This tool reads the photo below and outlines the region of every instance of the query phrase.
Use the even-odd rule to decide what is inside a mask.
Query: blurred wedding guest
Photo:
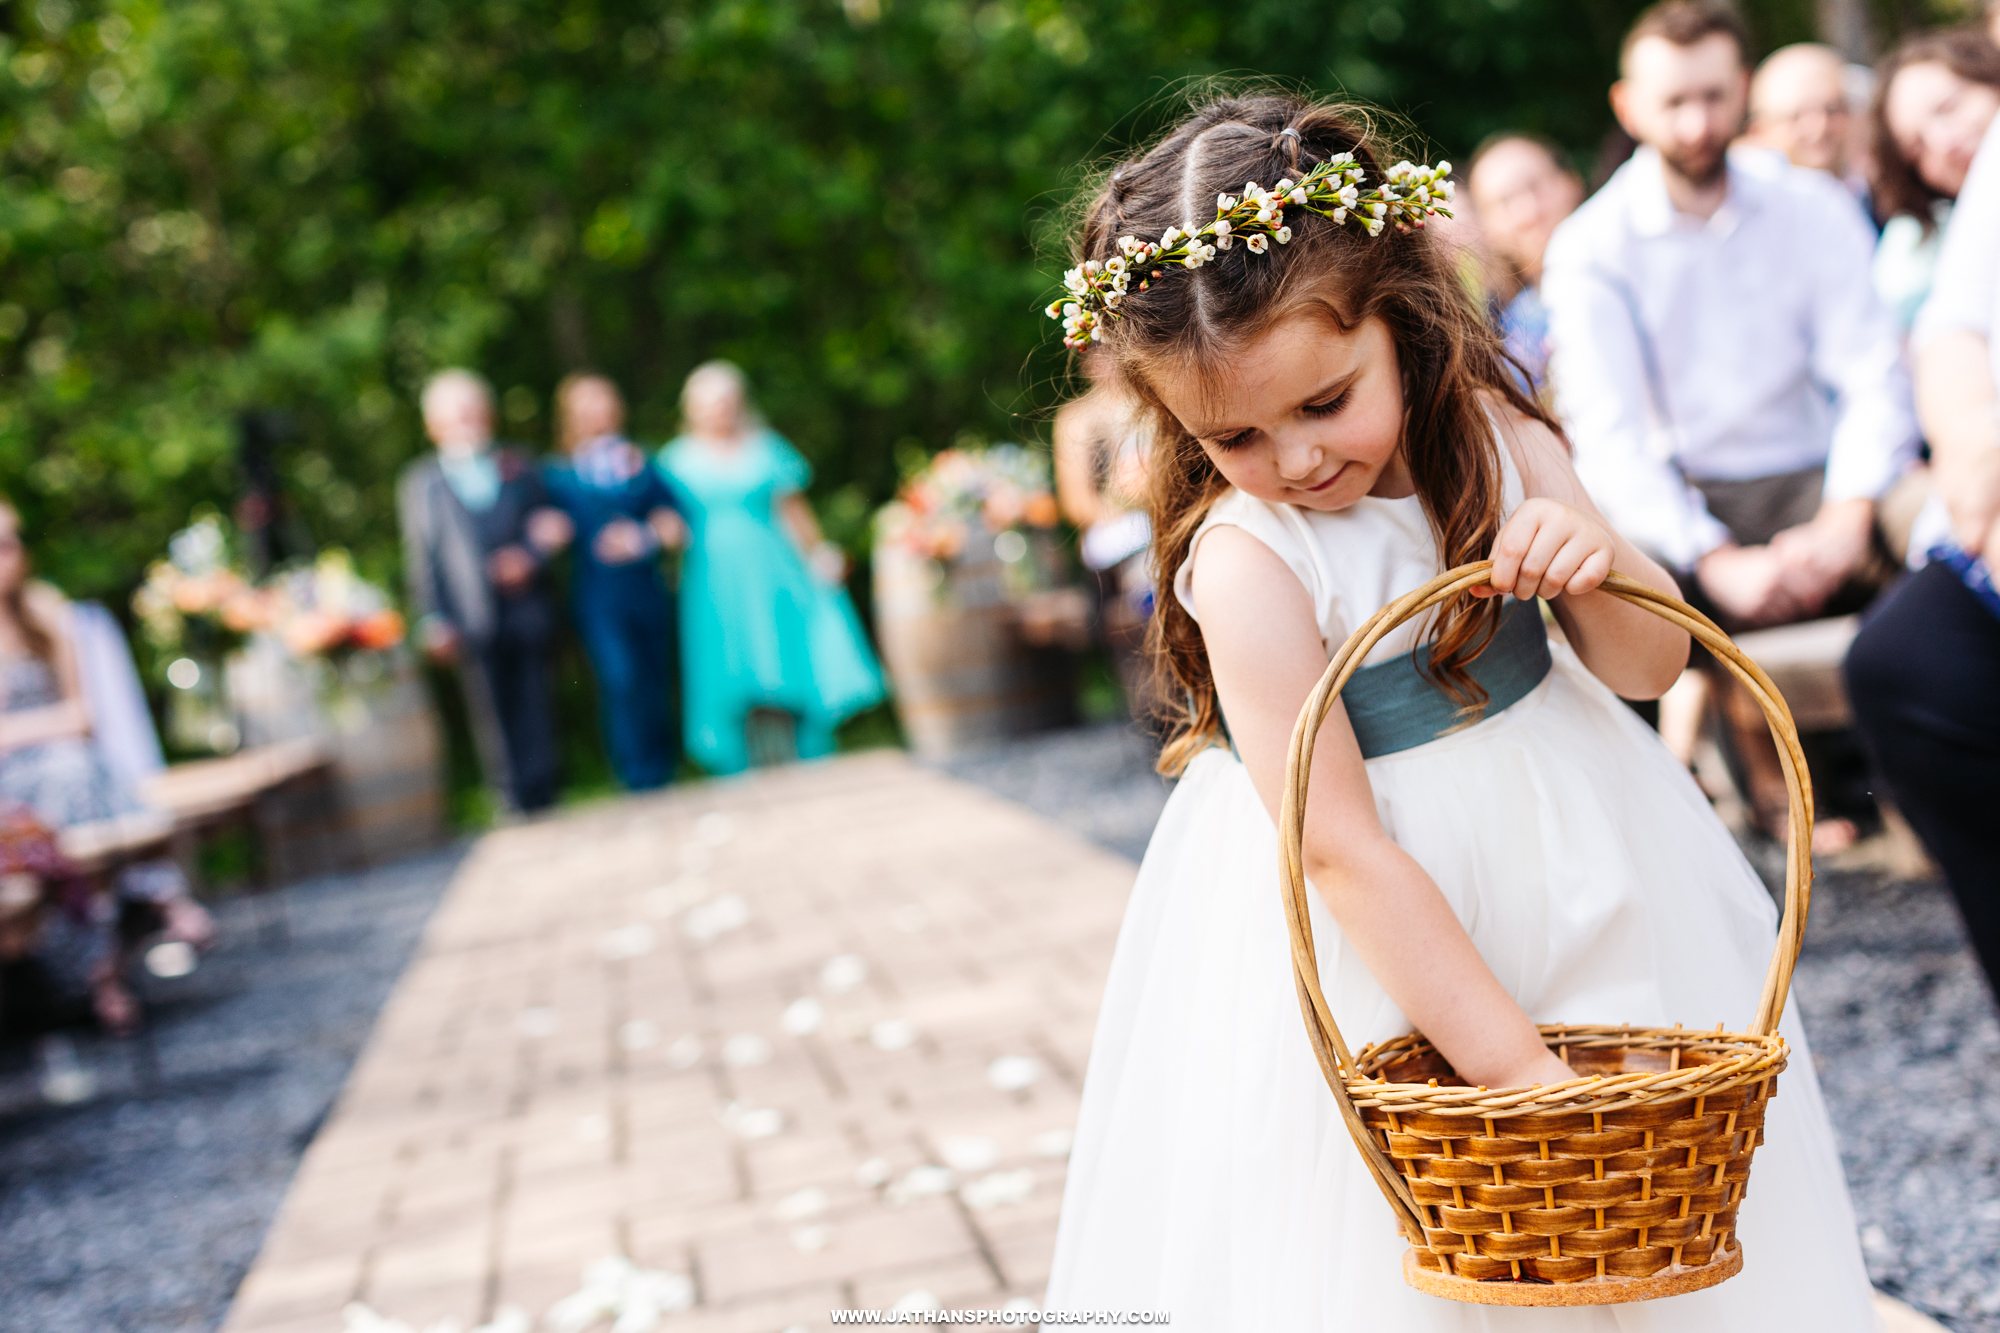
[[[1870,116],[1873,139],[1873,203],[1884,225],[1871,273],[1876,289],[1907,329],[1931,291],[1943,229],[1981,142],[2000,107],[2000,51],[1983,28],[1970,26],[1915,35],[1897,47],[1880,65]]]
[[[1556,144],[1540,136],[1507,130],[1489,137],[1475,151],[1466,176],[1467,190],[1490,254],[1499,265],[1504,286],[1493,294],[1499,309],[1498,323],[1507,350],[1527,377],[1529,393],[1539,393],[1547,376],[1549,320],[1541,291],[1545,252],[1554,230],[1583,202],[1583,184]]]
[[[1065,517],[1080,531],[1080,558],[1095,577],[1099,625],[1132,716],[1143,721],[1155,712],[1151,664],[1143,650],[1156,592],[1150,566],[1151,527],[1146,510],[1146,440],[1136,402],[1115,383],[1094,381],[1088,391],[1058,409],[1054,422],[1054,457],[1057,498]],[[1084,370],[1090,376],[1098,359],[1086,351]]]
[[[680,583],[682,686],[685,743],[691,756],[711,775],[738,773],[757,760],[830,755],[839,723],[885,697],[879,666],[842,583],[845,561],[838,547],[823,540],[804,492],[812,474],[804,458],[754,414],[743,373],[730,363],[712,360],[693,371],[683,390],[684,432],[661,450],[656,461],[672,486],[691,531]]]
[[[1750,85],[1749,122],[1743,141],[1778,152],[1796,166],[1825,172],[1843,183],[1857,200],[1865,198],[1869,186],[1858,162],[1848,160],[1854,124],[1847,63],[1834,48],[1816,43],[1799,43],[1774,50],[1758,67]]]
[[[669,485],[638,447],[624,437],[625,403],[615,385],[601,374],[579,373],[566,377],[555,392],[559,443],[565,458],[544,470],[550,500],[568,516],[575,530],[573,612],[597,682],[604,738],[614,771],[628,790],[657,788],[671,780],[678,752],[669,696],[672,677],[672,603],[660,569],[660,550],[683,545],[686,534]]]
[[[136,791],[118,779],[93,742],[92,716],[81,686],[69,602],[52,586],[33,579],[16,509],[0,499],[0,802],[14,802],[29,808],[41,823],[56,831],[146,810]],[[171,859],[162,859],[124,867],[113,882],[118,900],[156,911],[166,937],[206,949],[214,940],[215,928],[207,912],[192,898],[185,875]],[[99,1017],[114,1030],[128,1028],[138,1017],[120,986],[107,984],[101,970],[93,979]]]
[[[1641,148],[1554,234],[1542,284],[1551,319],[1553,381],[1583,481],[1616,527],[1678,572],[1687,595],[1732,628],[1773,625],[1855,608],[1879,583],[1875,504],[1915,456],[1916,434],[1897,326],[1865,280],[1873,233],[1841,185],[1822,172],[1763,161],[1748,170],[1733,166],[1728,149],[1743,119],[1748,93],[1747,34],[1734,11],[1716,5],[1670,0],[1644,11],[1624,42],[1612,107]],[[1780,838],[1789,824],[1782,770],[1756,704],[1726,677],[1716,676],[1755,819]],[[1851,822],[1828,820],[1815,832],[1823,851],[1852,840]]]
[[[2000,993],[2000,822],[1993,805],[2000,788],[2000,597],[1992,574],[2000,559],[2000,311],[2000,122],[1994,122],[1963,181],[1938,260],[1936,285],[1913,330],[1917,401],[1946,523],[1926,565],[1897,588],[1867,621],[1851,647],[1846,666],[1850,693],[1862,733],[1897,804],[1945,873],[1995,993]]]
[[[111,906],[97,897],[60,851],[55,834],[24,804],[0,799],[0,977],[0,1031],[11,1036],[52,1029],[74,1021],[84,1004],[104,1028],[118,1035],[131,1031],[138,1021],[138,1004],[125,983]]]
[[[457,666],[475,744],[488,782],[507,810],[524,812],[545,808],[556,799],[557,761],[549,656],[556,620],[542,574],[545,559],[567,539],[567,521],[549,508],[541,476],[524,450],[493,442],[493,396],[485,380],[467,369],[447,369],[429,379],[421,401],[425,430],[437,449],[406,466],[397,487],[405,566],[418,641],[434,663]]]

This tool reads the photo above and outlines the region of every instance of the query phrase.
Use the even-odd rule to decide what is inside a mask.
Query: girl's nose
[[[1317,446],[1293,437],[1290,432],[1280,432],[1275,441],[1275,463],[1280,474],[1286,481],[1301,481],[1311,476],[1321,466],[1323,451]]]

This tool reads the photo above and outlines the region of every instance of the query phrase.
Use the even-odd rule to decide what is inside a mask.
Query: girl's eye
[[[1221,451],[1230,451],[1241,447],[1249,442],[1254,432],[1246,430],[1215,441],[1215,447]]]
[[[1351,387],[1325,403],[1308,404],[1302,409],[1309,417],[1322,418],[1333,416],[1344,408],[1352,394]]]

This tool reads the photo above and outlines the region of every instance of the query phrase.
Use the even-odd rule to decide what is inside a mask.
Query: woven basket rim
[[[1722,1058],[1674,1070],[1594,1075],[1557,1085],[1501,1089],[1396,1081],[1360,1074],[1343,1080],[1356,1107],[1472,1118],[1494,1118],[1543,1113],[1605,1113],[1720,1093],[1767,1078],[1787,1067],[1790,1047],[1779,1033],[1756,1034],[1666,1027],[1541,1025],[1545,1038],[1559,1038],[1571,1048],[1594,1049],[1633,1045],[1732,1052]],[[1435,1048],[1418,1033],[1366,1046],[1356,1059],[1362,1071],[1384,1054],[1418,1054]]]

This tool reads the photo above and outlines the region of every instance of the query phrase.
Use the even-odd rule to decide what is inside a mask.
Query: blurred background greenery
[[[657,442],[674,432],[679,382],[699,360],[727,355],[749,370],[767,415],[817,466],[814,497],[833,536],[862,554],[868,513],[894,490],[899,464],[959,437],[1034,438],[1064,369],[1045,320],[1051,229],[1087,165],[1166,122],[1192,79],[1256,74],[1368,99],[1399,111],[1448,156],[1504,126],[1540,130],[1573,149],[1584,171],[1611,122],[1604,94],[1637,0],[1245,0],[1231,5],[1162,0],[341,0],[5,0],[0,28],[0,486],[21,507],[39,568],[73,596],[101,598],[120,613],[146,564],[199,505],[228,509],[242,492],[236,419],[246,408],[282,409],[293,423],[272,459],[302,537],[350,548],[369,577],[400,587],[392,489],[397,469],[422,446],[414,392],[432,369],[457,362],[482,368],[500,391],[506,436],[546,447],[549,391],[565,372],[587,364],[613,374],[633,399],[635,437]],[[1814,37],[1830,0],[1744,0],[1763,47]],[[1865,13],[1877,47],[1917,24],[1962,16],[1953,0],[1874,0]]]

